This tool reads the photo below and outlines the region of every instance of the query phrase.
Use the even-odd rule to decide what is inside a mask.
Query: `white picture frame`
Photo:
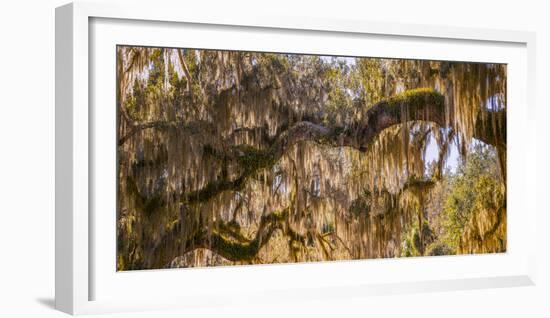
[[[94,186],[92,182],[99,167],[94,164],[96,149],[92,141],[103,138],[97,132],[92,105],[98,97],[90,93],[96,86],[92,75],[103,74],[92,67],[96,37],[106,30],[112,34],[107,45],[148,43],[121,43],[115,29],[95,29],[94,22],[107,20],[137,23],[146,28],[152,24],[168,33],[182,25],[205,26],[216,30],[236,28],[258,32],[284,32],[288,34],[313,34],[317,37],[338,38],[362,36],[413,42],[417,41],[451,45],[457,48],[486,44],[497,49],[478,48],[479,56],[496,55],[501,46],[513,47],[514,74],[518,74],[516,99],[518,108],[510,111],[511,125],[529,127],[522,131],[510,129],[508,138],[513,142],[527,136],[534,136],[535,34],[530,32],[487,30],[392,23],[321,19],[301,19],[282,16],[221,15],[217,16],[184,10],[184,4],[171,7],[120,6],[115,3],[95,4],[78,2],[56,8],[56,262],[55,277],[56,309],[72,314],[96,313],[249,302],[276,302],[371,295],[532,285],[536,282],[534,244],[536,211],[533,194],[516,191],[509,192],[513,197],[509,209],[513,221],[514,210],[522,213],[524,218],[517,227],[511,226],[509,235],[521,242],[503,256],[495,255],[468,257],[458,256],[408,260],[404,263],[385,260],[263,266],[212,269],[153,271],[132,274],[111,272],[119,278],[107,281],[94,261],[99,257],[97,245],[103,243],[91,237],[101,224],[92,215]],[[236,280],[250,277],[241,286],[233,288],[216,287],[211,279],[209,288],[196,293],[184,293],[168,298],[159,293],[148,294],[142,299],[115,296],[123,290],[132,291],[132,281],[137,281],[145,289],[155,289],[154,281],[164,282],[176,279],[186,279],[197,288],[200,281],[192,276]],[[521,164],[536,151],[534,141],[527,141],[510,150],[508,169],[511,191],[536,182],[535,166],[515,173],[512,168]],[[351,273],[319,284],[314,277],[337,271]],[[276,283],[286,274],[296,278],[284,288]],[[368,269],[372,274],[356,282],[351,275]],[[481,267],[480,269],[451,274],[454,268]],[[169,40],[157,34],[156,45],[168,45]],[[419,273],[416,279],[404,280],[405,271]],[[389,268],[396,274],[394,280],[383,274]],[[263,278],[266,285],[259,294],[258,280]],[[107,298],[98,294],[107,290],[116,291]],[[103,289],[97,289],[95,279],[102,279]],[[491,269],[490,264],[504,264],[500,270]],[[241,43],[238,48],[262,45]],[[127,284],[120,289],[110,284]],[[144,36],[133,41],[146,41]],[[501,62],[509,61],[503,54]],[[428,273],[417,272],[423,269]]]

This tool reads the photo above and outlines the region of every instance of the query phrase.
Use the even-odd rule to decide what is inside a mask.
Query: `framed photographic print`
[[[239,16],[201,17],[176,8],[153,8],[77,3],[56,9],[56,308],[73,314],[233,303],[244,301],[273,302],[301,299],[363,295],[530,285],[534,283],[534,220],[536,213],[527,185],[534,184],[534,174],[522,168],[535,150],[533,125],[534,35],[530,33],[346,21]]]

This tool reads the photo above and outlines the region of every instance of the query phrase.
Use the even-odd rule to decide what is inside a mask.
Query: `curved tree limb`
[[[172,260],[177,257],[198,248],[204,248],[212,251],[230,261],[247,262],[252,261],[256,258],[259,251],[270,239],[276,230],[281,230],[295,235],[294,231],[289,231],[289,227],[286,221],[288,218],[289,208],[275,212],[262,216],[258,230],[254,238],[249,240],[241,236],[240,233],[231,230],[231,225],[226,222],[218,222],[214,227],[215,229],[209,235],[207,227],[199,228],[191,239],[185,240],[185,243],[177,237],[181,236],[182,227],[181,222],[176,222],[171,229],[153,249],[151,254],[147,259],[148,261],[147,268],[163,268],[169,265]]]
[[[183,223],[180,219],[172,225],[170,230],[162,236],[161,240],[152,247],[147,258],[146,268],[163,268],[169,265],[171,261],[177,257],[199,248],[207,249],[221,256],[230,261],[239,262],[251,262],[256,259],[260,249],[268,243],[275,231],[279,230],[292,241],[300,242],[305,245],[305,238],[291,228],[288,222],[292,207],[290,206],[282,210],[270,213],[261,217],[257,232],[251,240],[241,234],[238,224],[233,221],[224,222],[220,220],[214,224],[210,232],[206,226],[200,228],[187,240],[181,240]],[[412,179],[405,183],[400,193],[419,187],[432,187],[434,182],[430,180],[422,180]],[[324,235],[332,235],[341,242],[351,256],[352,252],[333,231]],[[388,193],[388,195],[396,196],[400,194],[393,195]],[[320,243],[322,248],[325,247]]]
[[[352,136],[357,138],[355,146],[361,149],[370,143],[381,131],[394,125],[400,124],[406,121],[423,121],[432,122],[442,127],[449,127],[454,118],[445,119],[451,114],[446,114],[446,110],[443,95],[431,89],[416,89],[407,91],[375,104],[367,113],[367,122],[357,131],[356,136],[348,134],[348,141]],[[506,115],[505,110],[496,112],[486,111],[481,111],[476,120],[473,137],[493,146],[502,145],[506,146]],[[499,123],[499,125],[492,125],[492,123]],[[352,140],[347,143],[354,144]]]
[[[384,130],[392,126],[402,123],[406,113],[408,121],[430,121],[442,127],[447,127],[443,96],[432,90],[420,90],[413,92],[408,92],[378,103],[368,111],[366,123],[345,130],[341,128],[330,128],[322,125],[307,121],[298,122],[280,135],[267,150],[258,150],[252,147],[243,145],[230,147],[223,155],[228,162],[238,162],[243,168],[243,173],[238,177],[232,180],[225,178],[212,182],[203,188],[185,196],[189,202],[203,202],[223,191],[239,189],[250,175],[258,170],[272,166],[294,145],[303,141],[310,141],[337,147],[346,146],[355,148],[361,151],[366,151],[375,138]],[[488,112],[481,115],[485,119],[478,119],[475,130],[474,137],[488,144],[505,147],[506,133],[506,115],[502,112]],[[500,130],[496,132],[489,123],[493,120],[499,120],[503,123]]]
[[[377,135],[386,128],[409,121],[426,121],[435,123],[441,127],[448,127],[450,123],[445,118],[450,114],[446,114],[443,95],[431,89],[410,90],[379,102],[371,107],[367,112],[365,122],[352,124],[350,128],[345,129],[341,127],[326,127],[313,117],[306,121],[299,122],[290,127],[286,132],[282,133],[271,148],[275,154],[281,153],[290,146],[302,140],[310,140],[340,146],[349,146],[364,151]],[[506,110],[499,111],[483,111],[478,115],[475,126],[474,137],[489,145],[505,147],[506,143]],[[118,143],[121,144],[137,131],[150,128],[157,128],[164,129],[170,127],[176,128],[189,126],[176,122],[155,121],[136,125],[129,134],[121,138]]]

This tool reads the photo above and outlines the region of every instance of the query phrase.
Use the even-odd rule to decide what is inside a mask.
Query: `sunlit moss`
[[[418,88],[414,89],[406,90],[401,93],[392,96],[386,99],[389,109],[395,109],[395,106],[405,105],[412,110],[416,108],[423,108],[427,104],[431,104],[439,108],[444,108],[444,96],[440,93],[431,88]]]

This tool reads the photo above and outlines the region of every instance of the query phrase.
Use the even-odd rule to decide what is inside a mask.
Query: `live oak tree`
[[[422,230],[417,231],[419,254],[424,255],[437,244],[445,244],[444,253],[496,252],[505,250],[506,177],[506,66],[495,64],[361,58],[334,58],[304,55],[119,46],[117,50],[118,170],[117,267],[121,270],[201,265],[243,264],[390,257],[402,255],[407,234],[429,222],[431,193],[446,178],[444,168],[452,148],[456,147],[465,161],[475,144],[483,144],[494,152],[494,171],[490,180],[476,180],[479,191],[497,193],[468,207],[473,211],[458,233],[460,244],[432,238]],[[434,162],[428,162],[425,155],[430,144],[436,144],[437,154]],[[480,229],[499,228],[480,235]],[[447,207],[441,214],[453,212]]]

